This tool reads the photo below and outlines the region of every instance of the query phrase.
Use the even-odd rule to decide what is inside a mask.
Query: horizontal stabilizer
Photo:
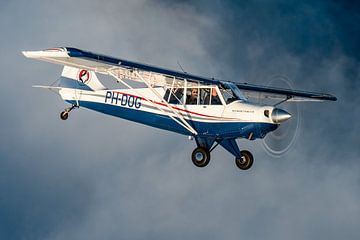
[[[31,87],[38,88],[48,89],[55,90],[61,90],[62,88],[63,87],[51,86],[38,85],[34,85]]]
[[[31,86],[35,88],[47,89],[54,92],[59,93],[60,90],[64,88],[57,86],[52,86],[36,85]]]

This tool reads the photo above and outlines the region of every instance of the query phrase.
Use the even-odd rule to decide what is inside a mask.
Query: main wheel
[[[62,120],[67,120],[69,115],[70,114],[66,111],[62,111],[64,112],[61,112],[60,117]]]
[[[235,162],[238,168],[240,168],[242,170],[246,170],[250,169],[253,163],[254,159],[253,160],[253,156],[250,151],[245,150],[240,152],[242,156],[239,158],[235,158]]]
[[[197,147],[192,153],[192,160],[195,166],[199,167],[203,167],[207,166],[210,161],[210,152],[206,149],[201,147]]]

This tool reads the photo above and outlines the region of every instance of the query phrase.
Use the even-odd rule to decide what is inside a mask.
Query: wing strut
[[[274,107],[279,105],[285,102],[286,102],[292,98],[294,97],[292,96],[287,95],[285,99],[280,101],[281,102],[277,102],[277,103],[273,105]]]
[[[196,135],[198,134],[196,130],[183,118],[183,116],[178,113],[167,101],[163,101],[162,98],[158,92],[154,90],[154,89],[137,71],[133,71],[137,77],[141,79],[143,83],[145,83],[147,86],[159,99],[162,102],[175,114],[177,118],[176,118],[169,113],[166,112],[154,102],[154,101],[143,96],[139,92],[124,81],[123,81],[121,77],[117,76],[115,71],[111,71],[111,68],[108,72],[108,74],[112,76],[120,82],[130,89],[134,90],[135,92],[149,102],[155,107],[168,116],[180,125],[192,133],[192,134]]]

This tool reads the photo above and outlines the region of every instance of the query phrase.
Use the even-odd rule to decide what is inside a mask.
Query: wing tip
[[[68,53],[67,48],[61,47],[57,47],[59,48],[51,48],[43,50],[37,51],[21,51],[21,52],[25,57],[30,58],[40,58],[38,59],[45,58],[49,58],[56,57],[54,58],[63,57],[69,57]]]
[[[31,54],[30,55],[30,51],[21,51],[21,52],[25,57],[30,58]]]
[[[332,95],[331,94],[330,100],[333,101],[337,101],[338,100],[337,97],[336,97]]]
[[[322,100],[333,101],[337,101],[337,97],[334,97],[336,96],[329,94],[325,94],[327,95],[315,96],[312,98],[316,98]]]

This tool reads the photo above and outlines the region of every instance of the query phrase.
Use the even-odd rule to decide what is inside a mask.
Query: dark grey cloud
[[[358,223],[360,219],[359,162],[359,123],[358,94],[360,89],[358,6],[351,2],[311,1],[248,1],[240,3],[228,1],[107,1],[62,1],[34,1],[30,5],[26,0],[0,2],[0,37],[2,54],[0,67],[2,75],[0,101],[1,116],[0,141],[0,239],[141,239],[145,238],[168,239],[198,238],[231,239],[245,238],[262,239],[340,239],[359,239]],[[256,158],[254,168],[248,172],[239,172],[235,167],[232,157],[220,148],[213,152],[211,165],[204,169],[195,168],[188,157],[196,143],[187,141],[184,137],[81,109],[75,112],[67,122],[60,121],[58,115],[65,105],[60,98],[49,92],[32,89],[30,85],[51,83],[59,76],[61,67],[26,59],[20,54],[21,50],[41,49],[55,46],[73,46],[176,69],[178,59],[188,72],[232,80],[264,84],[273,76],[280,74],[288,77],[295,88],[331,92],[340,99],[334,103],[308,103],[301,106],[302,112],[301,131],[292,149],[279,159],[267,155],[260,142],[238,141],[242,148],[251,150]]]

